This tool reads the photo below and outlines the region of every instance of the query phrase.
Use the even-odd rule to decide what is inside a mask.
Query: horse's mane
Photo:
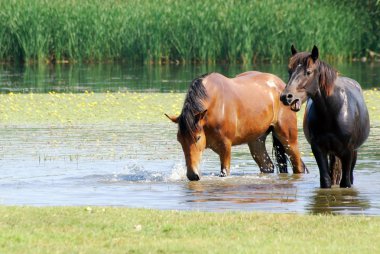
[[[316,63],[319,70],[319,75],[320,73],[319,80],[320,88],[325,91],[326,95],[328,96],[332,93],[334,85],[334,83],[338,75],[338,72],[323,61],[317,60]]]
[[[203,103],[204,100],[208,97],[207,92],[201,81],[209,74],[204,74],[194,79],[191,84],[188,90],[178,122],[179,126],[179,130],[182,135],[189,135],[193,136],[193,133],[199,128],[197,124],[196,115],[203,112],[205,109]]]
[[[338,75],[338,73],[335,69],[331,67],[326,63],[318,59],[313,63],[315,64],[319,74],[319,85],[321,90],[325,92],[328,96],[332,93],[334,85],[334,83]],[[309,66],[311,60],[312,62],[311,54],[307,52],[301,52],[297,54],[296,54],[292,57],[290,62],[289,65],[290,67],[294,67],[298,65],[298,64],[302,64],[302,66]]]

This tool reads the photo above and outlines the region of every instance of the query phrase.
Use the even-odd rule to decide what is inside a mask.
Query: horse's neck
[[[327,121],[332,120],[336,117],[337,113],[337,109],[336,105],[333,105],[333,101],[331,96],[335,96],[331,94],[329,98],[321,89],[316,90],[318,91],[310,98],[313,100],[313,104],[316,109],[317,113],[324,119]]]

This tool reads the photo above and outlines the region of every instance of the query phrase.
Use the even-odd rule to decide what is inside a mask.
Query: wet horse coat
[[[318,59],[318,50],[315,45],[311,53],[305,52],[298,53],[296,49],[292,46],[292,56],[289,61],[289,81],[281,96],[281,99],[285,105],[289,105],[294,111],[298,111],[302,103],[307,100],[307,104],[304,117],[304,133],[307,139],[310,144],[318,165],[320,173],[320,186],[323,188],[330,188],[334,177],[334,164],[342,170],[342,178],[340,181],[340,187],[350,187],[353,182],[353,171],[357,158],[357,151],[367,138],[369,134],[370,124],[368,111],[365,103],[360,85],[355,80],[345,77],[339,76],[337,72],[325,63]]]
[[[286,159],[285,153],[287,153],[292,164],[294,173],[304,172],[304,166],[300,158],[297,137],[297,122],[295,113],[281,103],[279,97],[286,84],[280,79],[271,74],[250,71],[239,75],[231,79],[217,73],[213,73],[195,79],[190,86],[180,115],[168,117],[179,126],[177,137],[182,146],[186,161],[187,169],[187,177],[191,180],[200,180],[199,162],[204,148],[210,148],[220,156],[221,168],[221,176],[230,175],[231,146],[243,144],[248,144],[251,154],[262,172],[274,172],[274,166],[265,148],[265,138],[272,130],[276,158],[281,172],[287,172]]]

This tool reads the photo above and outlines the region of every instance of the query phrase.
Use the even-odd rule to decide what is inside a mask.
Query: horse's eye
[[[308,75],[308,76],[312,74],[312,71],[311,70],[307,70],[306,74]]]
[[[196,139],[197,142],[200,140],[201,136],[197,136]]]

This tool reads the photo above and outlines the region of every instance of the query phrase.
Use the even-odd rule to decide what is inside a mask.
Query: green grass
[[[198,212],[161,211],[153,210],[101,207],[47,207],[43,208],[23,207],[0,207],[0,253],[7,253],[293,253],[380,253],[380,244],[378,240],[380,232],[380,218],[376,217],[327,216],[284,214],[273,214],[238,212],[218,213]]]
[[[315,44],[319,46],[325,59],[330,58],[342,59],[366,55],[365,49],[380,50],[379,14],[380,6],[376,1],[337,1],[320,0],[307,3],[302,0],[281,1],[273,0],[266,1],[254,0],[248,1],[218,0],[214,1],[172,0],[155,1],[151,0],[128,0],[124,1],[114,0],[0,0],[0,58],[4,61],[23,61],[40,62],[63,61],[97,61],[120,60],[131,62],[154,62],[158,63],[172,61],[188,62],[192,61],[213,62],[217,61],[250,62],[257,60],[281,60],[288,57],[290,45],[294,42],[299,49],[308,50]]]
[[[151,122],[149,123],[169,121],[163,114],[176,115],[180,113],[185,95],[184,93],[141,93],[129,92],[107,93],[92,93],[87,92],[82,94],[60,93],[51,92],[47,94],[16,94],[12,93],[6,94],[0,94],[0,125],[44,125],[48,124],[55,125],[98,124],[121,124],[125,122]],[[376,88],[364,91],[365,100],[370,113],[371,123],[380,123],[380,106],[377,104],[380,99],[380,91]],[[298,120],[302,122],[303,112],[297,114]]]

